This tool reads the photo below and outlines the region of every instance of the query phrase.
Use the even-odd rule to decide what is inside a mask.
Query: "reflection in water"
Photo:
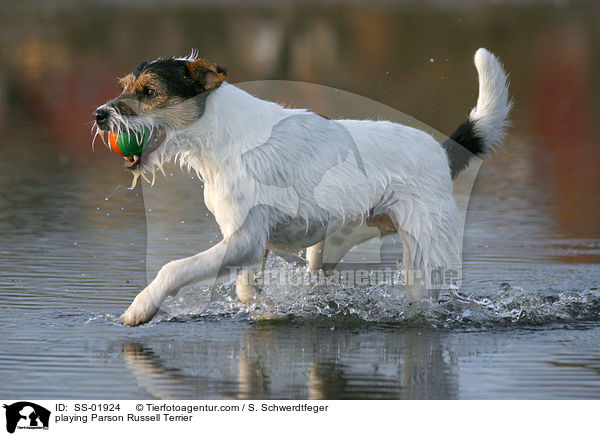
[[[169,366],[150,348],[137,344],[134,343],[130,344],[123,344],[122,349],[122,354],[127,366],[135,376],[138,382],[139,386],[145,388],[153,397],[161,399],[202,398],[206,396],[206,389],[210,386],[211,380],[205,377],[183,375],[180,369]]]
[[[445,336],[410,329],[393,333],[382,331],[354,331],[313,327],[302,325],[282,325],[276,324],[256,324],[239,336],[217,346],[208,338],[192,344],[188,342],[158,343],[124,343],[122,347],[123,358],[139,384],[154,397],[162,399],[187,398],[227,398],[250,399],[273,398],[351,399],[452,399],[458,396],[458,385],[456,361],[443,342]]]

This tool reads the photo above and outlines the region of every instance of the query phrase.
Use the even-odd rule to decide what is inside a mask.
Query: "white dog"
[[[121,79],[124,93],[95,110],[97,132],[150,129],[151,133],[148,146],[141,155],[126,157],[126,166],[134,175],[134,184],[139,176],[153,175],[166,162],[177,159],[195,170],[203,178],[206,207],[214,214],[224,239],[211,248],[192,257],[173,261],[163,266],[155,278],[134,300],[122,317],[123,324],[133,326],[150,320],[166,297],[189,283],[215,277],[234,267],[242,267],[237,283],[237,294],[244,303],[257,298],[258,290],[252,282],[255,271],[260,269],[269,250],[296,251],[308,247],[307,258],[311,272],[333,267],[351,246],[376,235],[397,232],[402,240],[405,277],[421,277],[419,283],[407,283],[407,296],[412,300],[424,297],[438,284],[431,273],[438,268],[447,268],[450,257],[458,255],[459,242],[458,213],[452,194],[452,180],[468,163],[470,157],[483,153],[503,139],[511,104],[508,95],[507,77],[499,61],[486,49],[479,49],[474,56],[479,78],[478,104],[449,140],[442,144],[423,131],[386,121],[352,120],[330,120],[304,109],[290,109],[257,98],[226,82],[226,69],[193,54],[186,58],[163,58],[143,63],[132,73]],[[329,240],[338,249],[326,250]]]

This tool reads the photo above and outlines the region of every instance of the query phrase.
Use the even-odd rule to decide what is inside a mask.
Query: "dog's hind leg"
[[[423,259],[421,250],[418,243],[413,236],[406,232],[401,230],[399,234],[402,241],[403,251],[402,262],[401,266],[403,270],[405,278],[405,296],[411,302],[416,302],[428,296],[428,287],[426,281],[427,273],[424,259]]]
[[[399,202],[390,213],[403,244],[403,255],[402,266],[404,270],[406,285],[406,296],[409,301],[414,302],[428,297],[433,300],[437,300],[442,283],[442,278],[452,263],[458,259],[458,217],[455,203],[449,195],[445,200],[438,203],[421,201],[410,204],[406,202],[402,208]],[[433,205],[428,209],[424,209],[422,205]]]
[[[239,299],[244,303],[250,303],[257,300],[261,291],[257,283],[257,275],[264,273],[265,263],[270,250],[266,249],[261,264],[257,266],[253,266],[243,269],[238,275],[236,282],[236,293]]]

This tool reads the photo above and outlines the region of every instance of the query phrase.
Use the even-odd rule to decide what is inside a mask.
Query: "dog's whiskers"
[[[92,131],[94,131],[94,133],[91,145],[92,151],[95,151],[94,144],[95,146],[95,141],[98,135],[100,135],[99,127],[95,124],[92,127]]]
[[[129,190],[133,190],[136,186],[140,175],[138,172],[133,172],[133,178],[131,186],[130,185]]]
[[[152,185],[151,181],[146,177],[148,176],[146,176],[144,171],[140,171],[142,172],[140,174],[143,179],[148,183]]]

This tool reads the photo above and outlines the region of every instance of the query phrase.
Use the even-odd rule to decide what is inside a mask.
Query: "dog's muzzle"
[[[96,123],[101,130],[108,130],[108,121],[110,113],[110,112],[106,107],[102,106],[94,110],[93,114]]]
[[[144,149],[140,155],[129,156],[125,156],[125,168],[130,169],[134,169],[140,166],[145,158],[157,149],[165,141],[166,135],[166,128],[155,127],[152,132],[148,140],[148,144]],[[102,134],[106,134],[116,127],[112,123],[111,125],[110,118],[111,110],[105,105],[96,109],[93,114],[97,126]],[[121,126],[125,129],[127,126]]]

